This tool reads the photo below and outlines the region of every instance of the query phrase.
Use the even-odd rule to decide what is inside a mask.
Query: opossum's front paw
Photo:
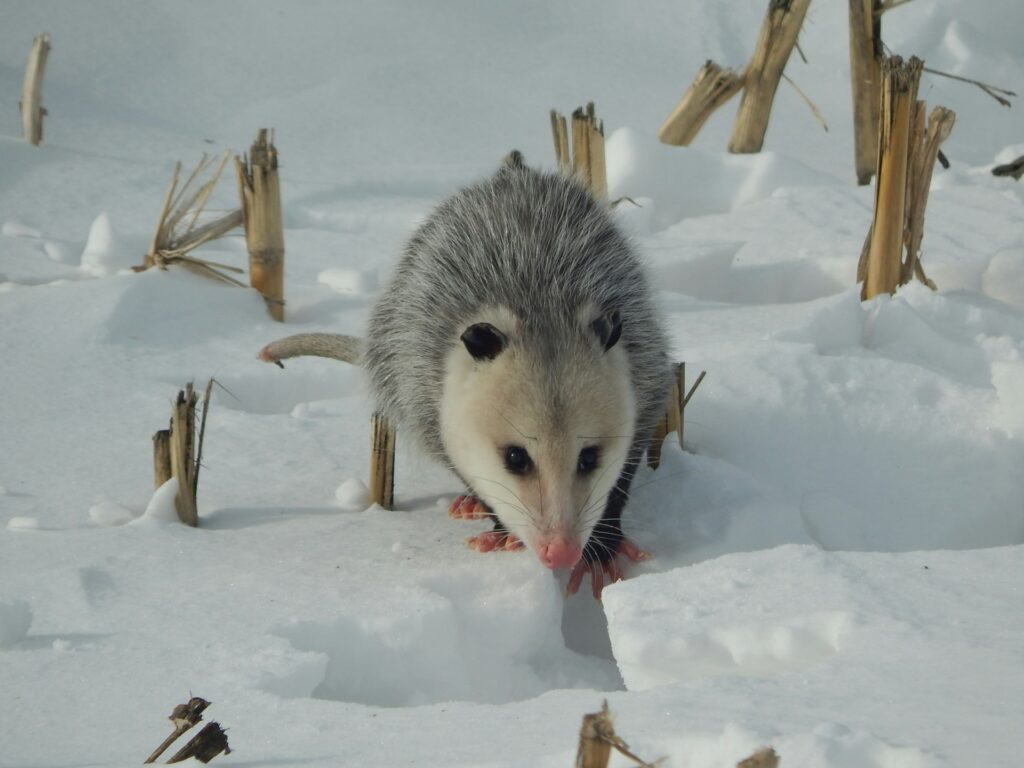
[[[490,511],[486,505],[472,495],[459,495],[452,502],[449,507],[448,512],[449,517],[457,519],[470,520],[478,520],[490,517]]]
[[[482,553],[494,551],[515,551],[525,547],[522,541],[515,535],[502,530],[493,530],[469,538],[465,541],[468,547]]]
[[[623,538],[612,556],[602,562],[593,562],[583,558],[572,568],[566,590],[567,597],[575,594],[579,589],[586,574],[590,573],[592,592],[595,598],[600,600],[605,583],[614,583],[625,578],[617,558],[621,556],[635,563],[647,560],[651,556],[628,538]]]

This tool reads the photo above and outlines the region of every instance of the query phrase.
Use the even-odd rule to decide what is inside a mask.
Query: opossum
[[[529,169],[514,151],[494,176],[462,190],[436,208],[411,237],[391,279],[372,310],[365,340],[334,334],[300,334],[268,344],[259,355],[272,362],[299,355],[318,355],[358,363],[366,367],[379,408],[425,451],[448,464],[470,490],[450,507],[452,517],[492,517],[495,530],[467,541],[480,551],[529,547],[548,568],[572,568],[567,591],[575,592],[588,572],[597,597],[606,579],[621,579],[618,555],[637,561],[647,556],[622,534],[621,517],[633,476],[663,411],[670,380],[666,337],[655,314],[651,286],[630,243],[613,222],[606,204],[596,200],[576,178]]]

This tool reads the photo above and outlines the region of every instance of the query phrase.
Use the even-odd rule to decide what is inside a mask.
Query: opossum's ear
[[[488,323],[478,323],[468,327],[460,337],[470,355],[476,360],[492,360],[502,352],[507,342],[507,337],[495,327]]]
[[[598,338],[604,350],[607,351],[613,347],[619,340],[621,335],[622,325],[621,315],[616,309],[604,315],[600,316],[596,319],[592,321],[591,326]]]
[[[526,169],[525,159],[522,153],[518,150],[513,149],[502,159],[502,168],[507,169],[521,170]]]

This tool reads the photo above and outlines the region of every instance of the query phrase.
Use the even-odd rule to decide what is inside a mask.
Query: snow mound
[[[27,634],[32,622],[33,615],[29,604],[22,600],[0,600],[0,648],[5,648],[13,646],[21,641]]]
[[[606,141],[606,164],[610,200],[625,196],[635,199],[639,196],[652,200],[650,218],[654,229],[663,229],[685,218],[730,211],[769,197],[782,188],[794,186],[835,186],[840,183],[838,179],[814,170],[790,157],[767,151],[751,155],[724,155],[690,147],[682,148],[663,145],[652,135],[644,135],[629,127],[623,127],[611,132]]]
[[[337,487],[335,494],[335,499],[337,503],[342,509],[354,511],[358,511],[366,509],[369,504],[369,494],[367,486],[361,480],[354,478],[349,478]]]
[[[112,275],[122,269],[126,269],[141,261],[139,254],[129,254],[123,247],[113,226],[110,215],[106,212],[101,212],[90,226],[87,241],[80,260],[82,270],[96,277]]]
[[[752,554],[727,556],[691,567],[621,582],[606,590],[604,601],[612,646],[628,691],[682,684],[745,692],[754,700],[773,691],[800,689],[800,696],[819,701],[817,693],[833,692],[833,703],[817,712],[822,719],[837,718],[847,703],[871,694],[883,680],[893,698],[876,702],[880,713],[902,711],[901,699],[948,692],[946,675],[933,674],[952,659],[976,684],[1010,688],[1022,678],[1020,668],[1005,681],[1007,655],[993,652],[984,638],[1023,626],[1020,612],[1011,616],[988,610],[989,601],[1005,589],[995,569],[976,569],[969,554],[945,552],[917,553],[913,557],[863,553],[826,553],[810,547],[789,546]],[[990,551],[993,565],[1023,562],[1017,547]],[[1001,716],[999,702],[978,702],[977,717]]]
[[[119,504],[109,500],[103,500],[89,508],[89,517],[96,525],[106,527],[120,526],[130,522],[138,517],[132,511]]]
[[[135,525],[170,525],[180,523],[180,518],[177,511],[176,500],[179,489],[179,483],[178,478],[172,477],[155,490],[142,515],[130,524]]]
[[[5,221],[0,229],[0,233],[9,237],[28,238],[37,239],[42,237],[41,232],[34,228],[16,221]]]
[[[352,295],[374,293],[378,286],[378,273],[377,269],[363,270],[336,268],[331,268],[321,271],[317,277],[318,282],[327,286],[338,293]]]
[[[993,255],[981,277],[981,288],[987,295],[1004,302],[1018,309],[1024,310],[1024,247],[1017,247],[1000,251]]]
[[[29,516],[16,516],[9,519],[6,526],[8,530],[15,531],[31,531],[40,530],[42,527],[38,518]]]

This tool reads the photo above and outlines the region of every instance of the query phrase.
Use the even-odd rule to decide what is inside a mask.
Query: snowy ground
[[[746,158],[724,154],[735,102],[711,120],[693,149],[662,148],[652,136],[705,58],[740,67],[754,42],[764,2],[598,4],[580,28],[581,3],[427,4],[47,2],[6,3],[0,14],[0,309],[0,766],[136,765],[169,731],[164,716],[191,691],[215,702],[206,715],[229,728],[231,765],[571,765],[580,718],[608,698],[619,731],[639,754],[678,766],[726,766],[771,742],[789,766],[1008,766],[1019,762],[1024,703],[1024,203],[1020,183],[991,177],[988,168],[1024,153],[1024,112],[1001,108],[976,89],[927,75],[920,95],[958,111],[947,171],[937,171],[928,212],[924,263],[940,292],[915,285],[863,305],[852,281],[871,213],[872,190],[853,186],[845,5],[814,2],[790,74],[820,107],[832,130],[823,133],[788,86],[781,88],[764,154]],[[444,508],[460,486],[448,473],[399,447],[396,512],[365,507],[370,401],[359,371],[328,361],[296,361],[283,372],[254,359],[262,343],[291,331],[358,330],[406,235],[429,207],[518,147],[536,164],[552,166],[547,111],[593,98],[606,121],[611,192],[641,202],[619,212],[650,263],[677,357],[708,375],[687,411],[685,454],[669,439],[661,469],[638,478],[626,529],[656,556],[595,602],[585,594],[565,601],[559,583],[528,554],[476,555],[461,542],[480,525],[449,521]],[[210,151],[245,149],[261,125],[277,128],[286,221],[288,325],[273,324],[256,296],[181,272],[126,272],[142,259],[173,163]],[[1020,0],[919,0],[884,17],[887,45],[942,69],[1023,90]],[[152,490],[150,435],[164,424],[178,387],[215,376],[220,383],[209,415],[197,530],[174,523]],[[22,144],[15,105],[32,34],[54,35],[43,100],[50,112],[41,149]],[[204,250],[207,258],[244,263],[244,244],[235,236]],[[217,205],[237,205],[227,184]]]

